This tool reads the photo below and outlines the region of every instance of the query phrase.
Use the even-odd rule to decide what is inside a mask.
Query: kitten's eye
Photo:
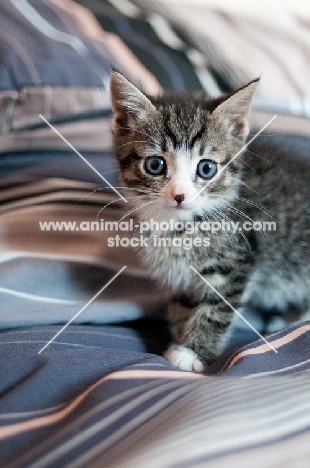
[[[146,159],[145,164],[145,171],[154,176],[158,176],[164,174],[166,170],[166,162],[164,158],[159,156],[151,156]]]
[[[216,174],[217,170],[217,164],[210,160],[206,159],[202,159],[198,164],[197,166],[197,170],[196,172],[198,176],[204,179],[210,179]]]

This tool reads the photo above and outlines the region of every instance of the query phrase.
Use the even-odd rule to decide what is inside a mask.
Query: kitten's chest
[[[156,281],[160,284],[174,291],[193,289],[194,283],[197,282],[197,277],[193,275],[192,266],[199,270],[207,264],[213,264],[216,259],[220,257],[220,251],[224,244],[213,244],[209,236],[202,237],[198,235],[179,234],[174,236],[160,235],[149,237],[148,248],[140,250],[140,257],[142,262],[149,270]]]
[[[191,282],[191,273],[190,264],[197,264],[193,255],[183,251],[182,248],[170,247],[153,247],[148,248],[147,252],[144,250],[141,254],[141,259],[144,264],[149,270],[156,281],[163,286],[169,287],[170,289],[175,290],[183,289],[189,286]]]

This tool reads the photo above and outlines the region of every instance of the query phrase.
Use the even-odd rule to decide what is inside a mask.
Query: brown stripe
[[[61,10],[65,10],[70,17],[74,18],[80,33],[79,38],[83,35],[89,40],[93,41],[93,45],[102,56],[106,58],[104,51],[105,46],[110,53],[126,72],[127,75],[138,78],[140,84],[146,93],[155,95],[161,93],[161,87],[156,78],[137,58],[133,53],[117,35],[104,31],[93,13],[83,6],[71,1],[64,2],[61,0],[51,0],[51,3]],[[67,30],[76,36],[77,31],[72,31],[69,22],[64,21],[64,16],[60,15],[62,21],[66,23]],[[57,11],[55,7],[53,11]],[[132,74],[134,69],[134,76]]]
[[[196,374],[187,372],[175,371],[167,371],[135,370],[128,370],[126,371],[121,371],[113,373],[99,380],[76,398],[68,405],[63,409],[53,414],[46,416],[31,419],[27,421],[10,425],[0,428],[0,439],[3,439],[15,436],[21,433],[54,424],[62,420],[75,410],[76,407],[82,403],[82,402],[88,395],[91,392],[105,381],[111,380],[128,379],[145,379],[156,378],[163,379],[161,378],[176,379],[204,379],[207,377],[200,374]]]
[[[288,334],[283,337],[273,341],[272,342],[269,338],[268,342],[276,349],[277,349],[293,341],[297,338],[310,330],[310,325],[306,325],[294,330]],[[268,352],[273,351],[267,344],[263,344],[263,345],[253,348],[248,349],[236,355],[229,365],[227,369],[232,368],[243,356],[261,354]]]

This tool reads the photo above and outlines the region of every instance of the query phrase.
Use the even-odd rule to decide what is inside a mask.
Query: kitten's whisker
[[[268,162],[269,162],[271,161],[267,159],[248,149],[246,149],[245,152],[248,152],[260,158],[260,159],[264,160]]]
[[[159,193],[154,190],[149,189],[145,188],[139,188],[135,187],[133,188],[129,188],[125,186],[118,186],[120,187],[115,187],[121,189],[122,189],[135,191],[144,193],[152,195],[156,195]]]
[[[150,204],[155,203],[158,201],[156,200],[151,200],[144,204],[141,204],[138,206],[129,211],[129,213],[126,213],[126,217],[127,216],[131,214],[134,213],[140,209],[144,207],[149,205]]]
[[[132,190],[142,190],[150,192],[159,193],[156,190],[148,187],[142,186],[143,187],[137,186],[133,187],[121,186],[116,186],[116,188]]]
[[[230,211],[231,211],[241,218],[244,222],[244,219],[247,219],[251,221],[252,225],[253,225],[255,221],[251,218],[247,214],[240,210],[239,210],[233,206],[226,206],[225,208]],[[264,231],[262,231],[260,230],[261,235],[264,236],[268,237],[267,233]],[[241,230],[238,229],[238,230],[241,234]],[[242,229],[242,232],[244,235],[243,231]],[[244,237],[243,234],[242,237]]]
[[[274,218],[273,217],[269,210],[267,210],[263,207],[260,205],[250,200],[244,198],[238,197],[235,198],[242,201],[243,201],[254,206],[259,209],[272,219],[275,221],[277,220]]]
[[[264,132],[263,134],[258,134],[260,135],[249,133],[249,136],[253,136],[257,135],[257,138],[262,137],[278,136],[279,135],[275,133],[273,134],[268,134]]]
[[[115,169],[113,170],[102,172],[100,173],[103,175],[104,175],[112,173],[119,172],[119,169]],[[104,188],[108,188],[110,187],[106,187]]]
[[[222,248],[219,237],[216,231],[215,233],[212,233],[216,235],[220,250],[220,257],[222,254]],[[203,217],[205,221],[206,219],[205,217],[207,217],[207,220],[210,224],[211,223],[210,219],[206,211],[204,209],[203,212]]]
[[[250,251],[251,251],[251,247],[246,237],[241,228],[238,227],[237,232],[241,235],[245,242],[249,250]],[[243,250],[239,242],[237,237],[236,237],[235,233],[232,233],[232,234],[238,245],[241,251],[243,252]]]
[[[101,212],[110,205],[114,203],[119,201],[121,199],[117,198],[119,199],[115,199],[111,201],[102,207],[97,214],[96,218],[98,221],[98,218]]]
[[[230,212],[231,211],[241,218],[243,221],[245,218],[250,220],[253,226],[254,222],[255,221],[243,212],[234,207],[230,207],[226,206],[226,210],[227,208]],[[262,231],[260,231],[261,234],[266,236],[267,237],[268,237],[266,232]]]
[[[142,217],[139,222],[140,222],[144,219],[146,219],[146,217],[151,215],[154,211],[162,207],[165,203],[166,202],[161,202],[159,201],[156,205],[147,211],[146,216]],[[155,237],[154,236],[154,234],[151,234],[151,238]]]
[[[249,250],[250,253],[252,251],[251,246],[248,241],[247,237],[246,236],[243,232],[242,229],[238,229],[238,231],[244,240]]]
[[[243,221],[244,219],[241,215],[241,214],[246,217],[245,218],[250,220],[252,224],[253,225],[255,221],[246,214],[243,211],[239,210],[233,206],[229,207],[225,207],[230,211],[231,211],[241,218]],[[261,230],[259,231],[262,236],[268,237],[268,234],[264,231]]]
[[[242,220],[247,219],[251,221],[253,224],[253,220],[250,217],[240,210],[234,207],[229,206],[225,206],[225,210],[226,209],[230,211],[231,211],[241,218]]]
[[[103,190],[103,187],[99,187],[101,188],[98,188],[92,191],[82,198],[75,203],[76,204],[82,201],[94,193],[98,191]]]
[[[152,191],[152,190],[144,188],[138,188],[136,187],[132,188],[125,186],[114,186],[114,188],[123,189],[127,190],[138,191],[142,192],[142,191],[146,193],[151,193]],[[108,187],[103,187],[98,190],[100,190],[104,189],[105,190],[110,188]],[[158,193],[154,190],[153,192],[156,193]]]
[[[118,199],[115,199],[111,201],[102,207],[99,211],[96,217],[97,221],[98,219],[98,218],[101,212],[110,205],[116,202],[119,202],[120,201],[119,197]],[[131,199],[145,197],[148,195],[139,195],[137,196],[132,197],[128,197],[126,198]]]
[[[162,145],[164,142],[164,138],[161,131],[157,128],[150,124],[150,122],[148,122],[148,127],[153,130],[153,134],[151,131],[149,133],[148,131],[145,133],[147,137],[152,136],[152,139],[157,139],[157,137]]]
[[[245,241],[250,251],[251,251],[251,249],[250,244],[249,244],[247,239],[241,228],[238,227],[237,231],[239,232]],[[225,219],[229,220],[230,223],[232,223],[232,222],[231,218],[226,215],[220,211],[218,209],[218,211]],[[239,243],[238,239],[237,238],[233,232],[232,234],[233,236],[241,250],[243,253],[243,250]]]
[[[146,212],[139,220],[138,223],[139,223],[143,220],[147,219],[148,216],[152,213],[158,208],[159,208],[164,205],[164,202],[161,203],[160,200],[154,208],[154,206],[152,207],[148,210]],[[138,227],[138,225],[135,230],[136,233],[136,231]]]
[[[258,192],[254,190],[254,189],[244,182],[236,177],[232,177],[236,180],[241,184],[246,187],[250,190],[257,194],[258,194]]]
[[[221,221],[221,218],[215,215],[214,212],[217,213],[218,211],[217,209],[213,208],[211,211],[211,215],[216,219],[219,221]],[[225,229],[224,232],[226,236],[229,240],[232,249],[233,251],[234,247],[232,243],[232,241],[228,233],[227,233]],[[242,250],[241,246],[239,244],[233,233],[233,236],[235,239],[238,245],[241,249]]]
[[[156,138],[157,137],[163,140],[163,137],[160,131],[154,127],[149,124],[149,127],[154,131],[153,136],[151,132],[149,133],[141,131],[142,130],[133,129],[129,127],[118,127],[118,129],[130,130],[131,131],[134,133],[138,133],[142,135],[144,135],[148,138],[151,136]],[[149,143],[149,140],[148,141]]]
[[[243,164],[244,164],[250,168],[248,169],[251,169],[254,173],[255,171],[249,164],[244,161],[244,158],[243,160],[241,156],[239,159]]]
[[[135,140],[128,142],[121,145],[115,148],[115,150],[118,150],[128,145],[130,145],[134,143],[148,143],[148,141],[144,140]]]
[[[142,204],[127,211],[122,217],[119,221],[121,221],[126,217],[138,210],[152,203],[154,203],[158,200],[151,200],[144,204]]]
[[[99,211],[97,215],[97,219],[101,211],[104,211],[102,210],[108,207],[108,206],[121,200],[119,199],[115,199],[111,201],[104,205]]]
[[[140,130],[135,129],[133,130],[132,128],[128,127],[117,127],[118,129],[129,130],[134,131],[136,133],[141,133],[139,134],[144,135],[148,137],[151,136],[145,132],[144,132]]]
[[[139,223],[147,218],[148,214],[150,214],[155,211],[157,207],[152,206],[151,208],[147,210],[144,214],[139,220],[138,223],[139,221]]]

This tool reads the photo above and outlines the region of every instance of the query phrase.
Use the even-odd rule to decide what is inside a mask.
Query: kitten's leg
[[[191,300],[184,301],[184,296],[179,300],[170,305],[168,313],[168,318],[172,326],[174,334],[174,342],[165,353],[165,357],[174,365],[182,370],[189,371],[202,372],[205,366],[210,363],[222,352],[227,336],[227,332],[232,320],[234,311],[217,296],[209,297],[198,305],[194,304],[190,305]],[[213,303],[218,301],[218,305]]]

